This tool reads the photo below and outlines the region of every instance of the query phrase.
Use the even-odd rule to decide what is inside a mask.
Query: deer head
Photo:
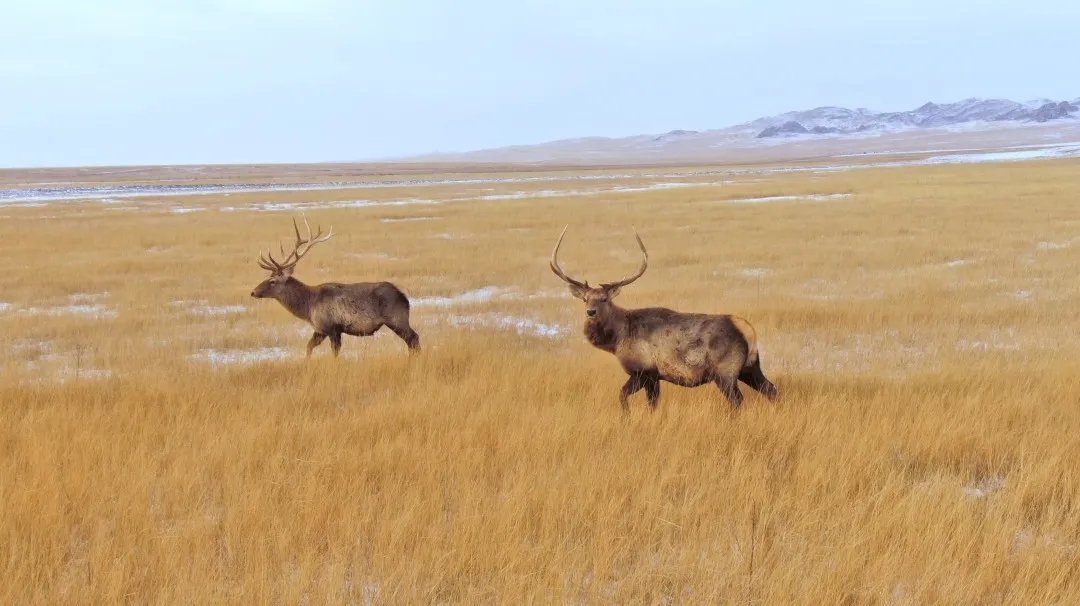
[[[601,320],[606,317],[611,308],[611,302],[619,293],[621,288],[633,282],[642,276],[646,270],[648,261],[647,251],[640,237],[635,230],[635,236],[643,256],[642,263],[636,274],[616,282],[602,283],[595,287],[590,286],[587,282],[580,281],[569,276],[560,268],[557,258],[560,247],[568,227],[566,227],[559,238],[551,255],[550,266],[555,275],[567,282],[571,293],[586,304],[586,315],[591,319]]]
[[[252,290],[251,296],[257,298],[276,298],[281,289],[292,277],[293,271],[297,263],[317,244],[328,241],[333,235],[332,226],[328,233],[323,235],[320,225],[317,232],[313,237],[309,223],[305,216],[304,220],[307,233],[307,238],[301,237],[296,221],[293,219],[294,229],[296,240],[293,250],[286,254],[283,248],[279,246],[284,260],[279,262],[272,257],[269,248],[264,256],[260,257],[258,264],[262,268],[270,272],[270,276]]]

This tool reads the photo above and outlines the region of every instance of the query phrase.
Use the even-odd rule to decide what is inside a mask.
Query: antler
[[[260,257],[258,264],[263,268],[273,272],[281,272],[292,268],[317,244],[328,241],[333,235],[332,226],[325,236],[322,232],[320,225],[317,232],[313,237],[310,226],[305,215],[304,220],[307,233],[307,238],[301,237],[295,218],[293,220],[296,239],[293,251],[286,254],[283,247],[279,246],[281,253],[284,257],[284,261],[279,262],[273,258],[269,248],[264,256]]]
[[[557,258],[558,252],[569,225],[567,225],[561,234],[553,250],[550,262],[550,267],[555,275],[572,285],[583,288],[588,288],[587,282],[582,282],[570,277],[562,271],[558,263]]]
[[[635,281],[643,275],[647,269],[648,259],[648,253],[636,229],[634,229],[634,234],[643,255],[643,259],[640,268],[636,274],[632,276],[616,282],[600,284],[602,287],[609,288],[616,288],[625,286]]]

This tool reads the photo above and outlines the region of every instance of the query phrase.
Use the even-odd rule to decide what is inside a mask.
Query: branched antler
[[[293,269],[298,262],[317,244],[328,241],[333,235],[332,227],[324,236],[320,225],[314,237],[305,215],[304,220],[307,234],[306,238],[301,236],[297,223],[293,218],[296,240],[292,252],[286,253],[283,246],[278,245],[284,260],[280,262],[273,258],[269,248],[264,256],[260,257],[258,264],[262,268],[275,273],[281,273]]]

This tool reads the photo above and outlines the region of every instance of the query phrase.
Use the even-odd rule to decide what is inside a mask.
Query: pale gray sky
[[[831,104],[887,110],[910,109],[928,100],[953,101],[968,97],[1073,98],[1080,96],[1080,3],[1075,0],[914,0],[890,2],[867,0],[745,0],[739,1],[517,0],[508,2],[401,0],[4,0],[0,28],[0,166],[317,161],[345,161],[436,151],[455,151],[590,135],[616,136],[672,130],[718,128],[767,114]]]

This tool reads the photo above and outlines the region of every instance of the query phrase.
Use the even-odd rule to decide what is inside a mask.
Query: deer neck
[[[626,333],[626,315],[623,309],[611,304],[607,314],[602,317],[594,318],[587,318],[584,331],[587,340],[594,346],[608,352],[614,353],[618,343]]]
[[[305,320],[310,320],[311,309],[315,295],[315,289],[294,278],[290,277],[284,284],[275,297],[288,311],[298,318]]]

